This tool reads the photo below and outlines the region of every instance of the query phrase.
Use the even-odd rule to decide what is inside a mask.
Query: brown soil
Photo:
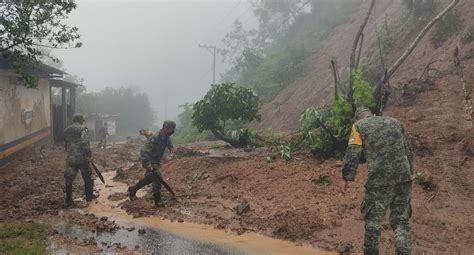
[[[201,153],[192,153],[163,164],[162,174],[178,196],[178,201],[173,204],[168,193],[163,189],[163,196],[169,207],[161,209],[154,208],[149,196],[133,201],[124,201],[120,206],[134,216],[157,214],[172,220],[204,223],[239,233],[254,231],[270,236],[313,245],[330,250],[352,246],[353,252],[361,252],[364,228],[359,211],[359,205],[363,196],[366,166],[360,167],[356,182],[351,185],[348,194],[341,194],[337,184],[340,174],[341,162],[336,160],[319,161],[305,154],[296,155],[292,162],[280,161],[266,162],[264,149],[250,154],[226,148],[211,150],[211,145],[203,143],[187,147]],[[459,80],[453,71],[451,56],[460,36],[455,36],[439,49],[433,49],[427,36],[393,78],[392,84],[409,81],[420,76],[426,64],[434,58],[442,59],[433,66],[441,71],[442,75],[428,90],[418,95],[405,106],[390,103],[386,115],[396,117],[404,123],[412,138],[417,157],[415,167],[415,172],[419,172],[437,188],[429,189],[421,185],[414,185],[412,201],[413,209],[412,227],[414,254],[472,254],[474,235],[474,180],[473,143],[474,133],[472,122],[466,114]],[[65,158],[64,150],[60,147],[50,147],[47,158],[42,159],[37,153],[26,152],[0,170],[0,221],[23,220],[34,218],[48,218],[54,221],[63,209],[63,174]],[[269,105],[264,108],[265,119],[262,125],[276,127],[281,130],[290,130],[297,127],[297,115],[301,110],[315,102],[324,103],[331,88],[330,74],[321,75],[310,70],[305,75],[274,100],[282,103],[281,112],[277,112]],[[122,171],[122,181],[133,184],[145,173],[138,162],[139,143],[130,143],[95,152],[97,165],[105,171]],[[313,67],[326,70],[333,53],[345,59],[349,55],[345,46],[339,43],[350,44],[356,21],[338,28],[325,45],[325,54],[314,56],[309,60]],[[384,222],[381,244],[381,254],[393,254],[393,234],[386,218]],[[463,12],[464,24],[472,24],[474,20],[474,5],[469,1],[462,1],[457,8]],[[474,84],[474,59],[468,58],[464,60],[467,84]],[[386,4],[391,18],[396,19],[400,15],[397,1],[390,1]],[[332,181],[329,185],[315,185],[310,181],[323,175],[329,176]],[[81,215],[77,220],[66,218],[70,221],[95,225],[93,217]],[[460,45],[461,57],[470,53],[474,47],[474,43]],[[78,175],[74,191],[77,198],[82,196],[82,183]],[[109,199],[122,199],[124,194],[116,194]],[[321,82],[322,88],[314,89],[313,84]],[[369,32],[365,38],[372,38]]]

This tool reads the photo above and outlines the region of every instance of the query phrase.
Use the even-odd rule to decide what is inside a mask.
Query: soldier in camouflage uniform
[[[103,126],[99,129],[98,135],[99,141],[97,148],[106,148],[107,141],[107,137],[109,136],[108,130],[108,126],[107,122],[104,122]]]
[[[149,138],[141,150],[140,155],[140,159],[144,168],[145,168],[147,172],[144,178],[135,185],[128,188],[128,191],[130,200],[134,200],[137,191],[147,185],[152,183],[152,189],[156,208],[157,207],[163,207],[164,205],[161,198],[161,183],[156,176],[161,176],[160,169],[160,161],[167,147],[173,153],[173,146],[170,137],[175,132],[176,124],[172,121],[165,121],[161,130],[155,135]]]
[[[387,210],[390,209],[390,224],[395,233],[396,254],[411,254],[411,241],[409,223],[411,212],[410,198],[412,182],[413,156],[409,139],[401,123],[393,118],[388,117],[374,116],[368,108],[358,108],[356,112],[357,122],[353,125],[348,147],[345,156],[342,170],[343,180],[343,193],[347,189],[347,181],[353,181],[355,177],[357,168],[363,154],[368,164],[368,177],[365,185],[366,191],[361,207],[365,222],[364,254],[379,254],[378,249],[381,231],[381,223]]]
[[[84,116],[78,115],[73,117],[73,124],[66,128],[64,132],[65,147],[67,152],[67,166],[64,174],[65,180],[66,206],[72,206],[73,204],[72,193],[73,183],[78,171],[80,171],[84,181],[86,201],[90,201],[98,197],[98,195],[93,194],[93,190],[94,182],[91,176],[92,172],[89,163],[92,159],[92,155],[88,138],[88,131],[87,127],[83,126],[84,120]]]

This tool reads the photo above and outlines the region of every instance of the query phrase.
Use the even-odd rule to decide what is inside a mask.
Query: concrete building
[[[12,62],[7,58],[0,56],[0,167],[8,162],[15,154],[24,149],[34,145],[50,143],[59,141],[65,125],[71,122],[75,107],[75,90],[78,85],[64,82],[60,80],[66,73],[58,69],[42,64],[32,65],[24,69],[26,73],[36,75],[39,79],[37,87],[33,88],[27,88],[24,84],[24,80],[21,76],[17,74]],[[51,101],[51,92],[53,87],[61,88],[61,109],[60,114],[52,112],[53,107]],[[56,133],[60,135],[51,135]]]

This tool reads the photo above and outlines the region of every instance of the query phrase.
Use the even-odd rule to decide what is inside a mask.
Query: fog
[[[142,91],[147,92],[159,122],[165,119],[174,119],[180,113],[180,104],[198,101],[206,92],[212,80],[212,55],[206,50],[198,47],[198,44],[221,45],[221,40],[229,30],[233,21],[238,18],[247,26],[251,27],[256,22],[249,4],[246,0],[230,1],[217,0],[213,1],[201,1],[197,0],[179,1],[77,1],[78,8],[70,14],[67,22],[78,27],[83,45],[80,49],[56,50],[52,53],[64,62],[64,67],[68,73],[77,75],[85,80],[84,84],[88,90],[97,91],[107,87],[134,86]],[[220,80],[218,75],[227,69],[220,56],[217,56],[216,81]]]

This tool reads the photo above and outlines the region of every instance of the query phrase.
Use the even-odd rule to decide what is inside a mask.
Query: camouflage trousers
[[[80,171],[83,179],[84,180],[85,194],[86,198],[92,197],[93,193],[93,190],[94,182],[92,178],[92,171],[87,161],[83,163],[79,164],[74,164],[68,163],[66,167],[65,173],[64,173],[66,189],[66,196],[71,196],[72,192],[72,188],[74,180],[77,175],[78,171]],[[71,198],[66,198],[69,199]]]
[[[146,162],[142,162],[142,165],[146,170],[147,171],[144,178],[139,181],[134,187],[134,189],[138,191],[140,189],[149,184],[152,184],[152,191],[154,198],[155,201],[160,201],[161,199],[161,188],[162,184],[156,176],[160,176],[161,178],[160,165],[158,164],[147,164]]]
[[[105,137],[101,138],[100,137],[99,142],[97,148],[106,148],[107,138]]]
[[[411,240],[409,222],[412,213],[411,209],[410,200],[412,182],[406,182],[391,187],[371,188],[367,188],[365,194],[361,207],[361,211],[364,216],[365,222],[364,254],[375,255],[380,254],[378,250],[381,232],[381,224],[387,210],[390,209],[390,224],[395,233],[395,245],[397,255],[411,254]]]

